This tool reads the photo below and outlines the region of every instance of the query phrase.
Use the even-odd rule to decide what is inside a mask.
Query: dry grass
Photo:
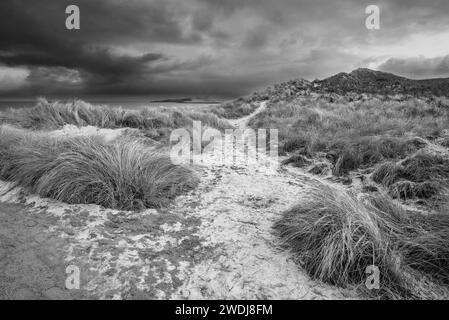
[[[449,109],[442,107],[434,101],[427,101],[414,98],[401,101],[390,100],[373,97],[367,101],[349,102],[343,97],[336,102],[330,102],[325,98],[302,97],[289,102],[270,103],[267,109],[250,121],[250,126],[254,128],[278,128],[279,134],[280,150],[286,153],[297,153],[309,156],[314,156],[318,153],[325,153],[334,165],[334,175],[342,175],[359,168],[370,167],[383,161],[403,159],[425,146],[425,138],[437,138],[444,130],[449,128]]]
[[[169,157],[147,148],[142,143],[122,140],[106,143],[101,136],[71,137],[51,137],[47,133],[37,132],[32,133],[2,125],[0,132],[0,178],[11,182],[43,197],[48,197],[69,203],[92,203],[115,209],[136,210],[151,207],[159,207],[165,205],[176,196],[195,187],[198,182],[192,171],[182,166],[172,164]]]
[[[449,179],[449,159],[445,158],[441,156],[435,155],[423,151],[419,152],[403,161],[402,164],[404,168],[404,176],[410,180],[416,182],[424,182],[430,180],[434,180]]]
[[[385,195],[380,194],[372,195],[362,201],[343,190],[323,185],[313,188],[306,198],[297,205],[283,214],[283,216],[275,225],[283,244],[293,251],[302,267],[315,279],[344,287],[355,286],[372,296],[379,298],[414,298],[427,296],[422,287],[417,287],[423,276],[429,277],[438,285],[447,284],[449,277],[449,252],[447,245],[449,238],[449,216],[441,214],[427,217],[407,212]],[[365,268],[373,264],[380,269],[380,290],[368,290],[364,287],[367,276]]]
[[[397,164],[394,162],[387,162],[378,166],[373,173],[372,176],[373,181],[384,185],[388,187],[390,186],[397,181],[398,177],[402,176],[403,168],[401,165]]]
[[[243,117],[248,115],[254,112],[258,107],[260,103],[247,101],[244,97],[236,100],[224,103],[218,106],[213,107],[212,110],[213,113],[221,118],[230,119],[235,119]]]
[[[315,279],[336,285],[343,286],[352,285],[359,286],[365,283],[366,275],[365,271],[368,266],[374,265],[379,268],[383,283],[387,283],[388,290],[397,294],[401,293],[406,294],[406,290],[401,283],[401,279],[395,264],[394,255],[390,248],[386,230],[397,232],[397,226],[393,220],[387,213],[379,214],[380,210],[364,204],[351,195],[343,191],[322,185],[309,191],[306,199],[296,206],[284,213],[282,219],[276,223],[275,227],[284,243],[295,253],[304,269]],[[388,294],[384,289],[381,294]]]
[[[53,102],[49,102],[44,99],[40,99],[37,103],[35,107],[29,108],[10,109],[4,112],[0,115],[0,121],[29,129],[50,130],[60,128],[68,124],[79,126],[95,126],[101,128],[117,128],[126,127],[149,130],[155,130],[154,136],[163,135],[169,130],[184,127],[191,126],[193,120],[201,120],[203,125],[219,129],[231,128],[227,121],[220,119],[215,115],[198,112],[182,112],[172,109],[161,109],[145,108],[138,110],[129,110],[104,106],[94,106],[88,103],[78,100],[69,103]]]
[[[401,244],[401,251],[404,257],[404,262],[410,267],[427,275],[434,281],[449,285],[449,249],[448,245],[449,237],[449,219],[447,213],[416,217],[418,221],[413,222],[413,228],[410,237]]]
[[[424,150],[420,151],[404,160],[397,163],[391,162],[384,163],[378,166],[374,171],[372,175],[372,180],[388,188],[390,195],[394,198],[400,198],[405,200],[414,198],[427,199],[433,198],[439,195],[449,187],[449,159],[443,157],[438,155],[434,155],[429,153]]]

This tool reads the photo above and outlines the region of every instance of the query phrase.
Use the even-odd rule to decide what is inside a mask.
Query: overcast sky
[[[348,72],[359,67],[368,67],[414,78],[449,77],[449,0],[396,0],[374,1],[346,0],[89,0],[0,0],[0,96],[9,97],[110,95],[162,95],[236,97],[277,82],[297,78],[323,78],[342,71]],[[65,28],[65,8],[70,4],[78,5],[81,12],[81,30],[70,31]],[[371,3],[381,8],[381,30],[367,30],[365,26],[365,7]]]

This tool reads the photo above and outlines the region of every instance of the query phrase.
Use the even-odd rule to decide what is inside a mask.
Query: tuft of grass
[[[285,165],[292,164],[297,167],[303,167],[308,165],[312,163],[312,161],[304,156],[302,155],[294,155],[282,161],[282,165]]]
[[[288,152],[292,152],[298,150],[304,152],[302,153],[307,152],[307,148],[308,142],[305,138],[301,137],[294,137],[294,138],[286,140],[283,144],[282,148],[284,153]]]
[[[440,183],[433,181],[419,182],[417,183],[406,180],[402,180],[392,184],[389,188],[389,194],[394,198],[399,198],[404,200],[417,198],[424,199],[429,199],[441,193],[442,187]]]
[[[394,183],[403,173],[403,166],[399,165],[394,162],[387,162],[378,166],[374,171],[372,175],[372,179],[377,183],[382,184],[388,187]]]
[[[383,204],[376,207],[363,204],[347,192],[324,185],[320,185],[309,191],[306,199],[299,204],[284,213],[282,218],[274,226],[283,242],[287,246],[296,254],[303,268],[315,279],[339,286],[356,285],[364,284],[366,277],[365,271],[368,266],[374,265],[379,268],[382,282],[388,290],[384,290],[379,294],[407,294],[396,265],[393,253],[389,245],[389,239],[385,230],[398,230],[395,220],[390,218],[388,212],[381,211]]]
[[[404,244],[403,250],[405,257],[405,261],[410,267],[427,275],[433,280],[448,285],[449,283],[449,250],[447,244],[449,240],[449,227],[441,230],[421,234],[412,241],[410,241]]]
[[[404,200],[417,198],[424,199],[434,198],[442,193],[448,186],[449,170],[449,160],[440,156],[431,154],[422,150],[398,163],[390,162],[383,163],[376,168],[372,175],[373,181],[381,184],[388,188],[390,195],[394,198],[399,198]]]
[[[389,194],[394,198],[399,198],[404,200],[411,199],[415,198],[416,194],[415,189],[416,191],[416,184],[413,182],[405,180],[402,180],[390,185],[389,190]]]
[[[360,162],[358,155],[351,150],[345,150],[344,152],[340,154],[336,162],[332,171],[333,175],[338,176],[340,176],[348,173],[352,170],[357,169],[359,166],[359,160]]]
[[[169,157],[147,147],[142,143],[125,140],[118,140],[108,143],[100,136],[70,137],[53,137],[45,133],[33,133],[2,126],[0,132],[0,178],[11,182],[43,197],[47,197],[69,203],[96,204],[115,209],[136,210],[167,205],[174,197],[195,187],[199,181],[190,169],[172,163]]]
[[[423,273],[428,276],[433,280],[444,285],[449,285],[449,248],[447,244],[449,243],[449,219],[447,213],[441,213],[424,216],[414,216],[415,220],[412,226],[410,226],[410,236],[402,241],[400,249],[404,258],[404,263],[408,266]]]
[[[368,208],[370,210],[377,216],[380,217],[381,221],[385,221],[388,223],[383,223],[379,226],[382,228],[382,232],[386,233],[390,238],[393,237],[396,241],[400,235],[403,235],[402,226],[410,224],[411,220],[409,215],[403,207],[396,201],[392,201],[390,197],[386,193],[378,192],[367,196],[364,203]]]
[[[313,278],[342,287],[353,286],[357,287],[365,293],[381,298],[409,298],[426,297],[431,294],[422,282],[423,277],[430,278],[434,286],[444,286],[449,284],[449,250],[447,244],[449,240],[449,217],[446,213],[427,215],[407,211],[383,193],[372,194],[362,200],[357,199],[354,195],[343,190],[325,185],[318,185],[311,190],[306,199],[284,213],[282,217],[274,226],[280,236],[282,243],[294,253],[302,266]],[[380,290],[366,290],[364,286],[367,275],[365,274],[366,266],[376,265],[380,272]]]
[[[424,182],[430,180],[434,180],[449,179],[449,159],[436,155],[421,151],[403,161],[402,164],[404,168],[404,177],[412,181],[417,182]]]

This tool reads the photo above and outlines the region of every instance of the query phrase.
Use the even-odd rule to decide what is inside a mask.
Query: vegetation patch
[[[425,297],[428,293],[420,284],[422,277],[426,276],[432,279],[436,285],[443,285],[447,283],[449,272],[447,244],[449,240],[449,216],[445,215],[424,216],[420,214],[407,212],[385,195],[379,193],[373,194],[362,200],[357,199],[354,195],[343,190],[325,185],[320,185],[313,188],[304,200],[283,214],[281,219],[274,226],[284,245],[294,253],[302,267],[315,279],[343,287],[356,287],[372,296],[379,298],[410,298]],[[366,267],[374,265],[380,270],[380,289],[369,290],[365,289]]]
[[[148,107],[137,110],[126,110],[121,108],[117,108],[104,106],[95,106],[85,102],[78,100],[69,103],[53,102],[49,102],[44,99],[40,99],[35,107],[29,108],[10,109],[4,112],[0,115],[0,121],[29,129],[48,130],[52,130],[60,128],[68,124],[79,126],[93,126],[101,128],[120,128],[127,127],[145,130],[154,138],[160,138],[165,137],[170,130],[183,127],[191,127],[194,120],[202,122],[202,125],[222,130],[233,127],[228,122],[213,114],[197,112],[183,112],[173,109],[157,109]]]
[[[100,136],[55,137],[43,132],[29,132],[2,125],[0,132],[0,179],[11,182],[43,197],[47,197],[70,203],[97,204],[108,208],[128,210],[136,210],[167,205],[174,197],[195,187],[199,181],[190,169],[172,163],[169,157],[138,142],[120,139],[108,143]]]
[[[404,200],[417,198],[422,199],[431,199],[443,193],[449,185],[449,159],[443,157],[438,155],[431,154],[422,150],[398,163],[391,162],[383,163],[376,168],[372,175],[372,180],[386,187],[393,198],[399,198]]]
[[[229,102],[226,102],[218,106],[213,107],[212,110],[213,113],[221,118],[230,119],[237,119],[242,117],[247,116],[254,112],[259,106],[259,102],[252,102],[244,98],[240,98]]]
[[[341,96],[333,102],[329,102],[326,95],[314,96],[305,95],[289,101],[269,102],[267,109],[254,117],[249,124],[252,128],[274,128],[278,129],[280,151],[284,154],[296,156],[300,154],[309,157],[314,157],[324,153],[334,166],[333,173],[338,176],[362,168],[367,168],[389,160],[395,161],[404,159],[428,145],[427,138],[440,136],[444,130],[449,129],[449,108],[444,108],[436,101],[432,101],[416,98],[407,98],[403,100],[388,99],[374,96],[367,100],[352,101],[351,97]]]
[[[276,223],[274,228],[278,231],[283,243],[295,253],[303,268],[315,279],[339,286],[358,285],[364,285],[367,276],[365,271],[368,266],[374,265],[378,267],[382,276],[382,283],[388,283],[381,294],[407,294],[396,266],[394,253],[388,244],[389,240],[386,230],[397,231],[397,226],[392,218],[385,213],[379,214],[380,209],[375,209],[359,201],[354,196],[343,191],[323,185],[310,190],[306,199],[296,206],[284,213],[282,219]],[[399,212],[397,218],[402,220],[402,212]]]

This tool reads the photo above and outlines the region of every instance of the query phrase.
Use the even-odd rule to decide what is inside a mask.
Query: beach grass
[[[279,138],[280,150],[285,154],[298,154],[313,156],[324,152],[334,167],[334,175],[341,175],[360,168],[365,168],[389,160],[403,159],[426,146],[426,139],[435,139],[441,136],[443,132],[449,128],[449,109],[435,102],[430,102],[415,98],[411,98],[401,101],[382,99],[374,97],[366,101],[351,102],[347,101],[330,102],[323,98],[304,97],[288,102],[269,103],[267,109],[254,117],[250,122],[250,126],[254,128],[277,128],[279,132]]]
[[[19,126],[27,129],[40,130],[52,130],[60,128],[66,125],[85,126],[94,126],[100,128],[131,128],[147,130],[153,130],[161,132],[187,126],[191,126],[194,120],[201,121],[203,125],[222,130],[233,127],[228,122],[211,113],[201,112],[186,112],[180,111],[174,108],[155,108],[147,107],[137,110],[129,110],[118,107],[113,107],[94,105],[88,103],[80,100],[75,100],[71,102],[60,102],[58,101],[50,102],[45,99],[40,98],[34,107],[28,108],[19,108],[6,110],[0,114],[0,122]]]
[[[292,251],[303,268],[315,279],[331,284],[343,287],[354,287],[375,298],[387,299],[420,298],[426,297],[426,293],[420,282],[423,277],[428,277],[438,285],[448,284],[449,271],[447,244],[449,240],[449,216],[445,214],[427,216],[408,212],[386,195],[380,193],[361,199],[343,189],[322,184],[312,188],[298,204],[286,211],[274,227],[285,247]],[[366,269],[370,266],[375,266],[380,272],[379,289],[369,290],[365,287],[367,276]]]
[[[152,149],[139,142],[123,139],[107,142],[101,135],[79,136],[53,136],[46,132],[32,132],[3,125],[0,130],[0,176],[2,180],[11,182],[43,197],[47,197],[69,203],[96,204],[109,208],[127,210],[139,210],[164,206],[177,196],[194,188],[199,180],[190,168],[173,164],[168,156]]]

